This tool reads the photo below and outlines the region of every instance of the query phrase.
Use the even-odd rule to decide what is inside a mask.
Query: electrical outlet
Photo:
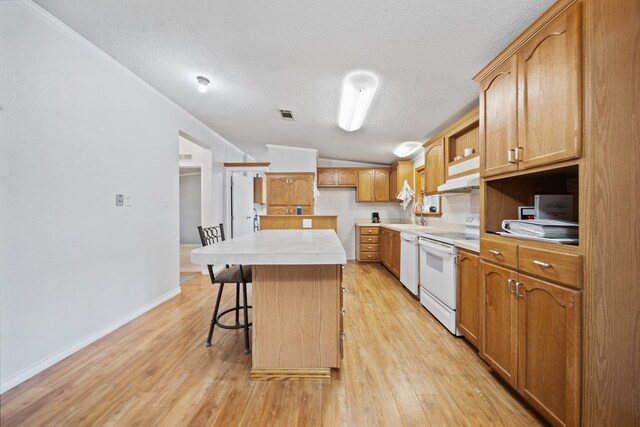
[[[124,204],[124,195],[122,194],[116,194],[116,200],[115,205],[119,207],[123,206]]]
[[[131,205],[131,196],[129,194],[125,194],[124,197],[124,206],[126,207],[130,207]]]
[[[303,228],[312,228],[312,219],[303,219]]]

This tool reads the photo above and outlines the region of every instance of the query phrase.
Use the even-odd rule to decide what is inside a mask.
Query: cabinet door
[[[267,204],[270,206],[289,206],[291,194],[290,193],[289,175],[267,175]]]
[[[357,171],[353,169],[340,169],[338,173],[338,184],[341,186],[357,186]]]
[[[501,376],[515,388],[517,383],[517,300],[514,294],[517,272],[481,262],[482,288],[481,301],[480,356]]]
[[[580,409],[580,292],[564,288],[520,274],[518,289],[519,356],[518,377],[518,391],[542,414],[554,425],[578,425]]]
[[[399,191],[401,189],[397,187],[398,183],[397,184],[398,176],[398,168],[399,167],[395,166],[390,169],[389,174],[389,196],[392,200],[394,200]]]
[[[461,251],[458,254],[458,267],[457,299],[458,303],[456,312],[458,328],[468,341],[478,348],[479,344],[480,314],[480,274],[479,257],[472,254]]]
[[[395,231],[391,233],[391,253],[390,260],[391,270],[394,275],[398,278],[400,277],[400,262],[401,256],[400,249],[401,251],[400,244],[400,233]]]
[[[481,167],[483,176],[489,176],[517,170],[518,165],[515,160],[515,151],[517,147],[517,59],[515,55],[503,63],[490,74],[484,78],[480,85],[480,133]]]
[[[383,264],[384,265],[389,268],[390,266],[390,236],[388,230],[381,230],[380,249],[380,259]]]
[[[384,202],[389,201],[389,172],[385,170],[374,170],[374,201],[379,202]]]
[[[582,111],[581,88],[581,3],[576,3],[525,44],[518,53],[518,84],[519,88],[518,117],[520,156],[519,169],[528,168],[578,157],[580,156]]]
[[[291,194],[290,205],[294,207],[300,205],[304,205],[309,206],[313,205],[313,175],[290,175]]]
[[[438,192],[437,187],[441,185],[445,182],[444,165],[444,138],[442,138],[437,141],[432,143],[426,147],[425,152],[425,193],[430,194]]]
[[[358,172],[357,202],[369,202],[374,201],[374,170],[362,170]]]
[[[318,179],[318,186],[334,186],[338,185],[339,181],[338,180],[339,174],[338,170],[334,169],[317,169]]]

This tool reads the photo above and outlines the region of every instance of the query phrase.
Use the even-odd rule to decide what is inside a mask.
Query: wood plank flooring
[[[215,330],[212,348],[204,345],[216,290],[203,275],[182,285],[181,294],[33,378],[0,396],[0,422],[1,426],[92,426],[96,425],[189,426],[272,426],[457,426],[474,425],[523,426],[540,425],[541,421],[526,408],[491,374],[489,369],[463,340],[452,336],[380,265],[348,263],[344,277],[347,338],[342,369],[333,373],[334,381],[250,381],[250,356],[243,353],[242,331]],[[230,288],[224,299],[228,306],[235,296]]]

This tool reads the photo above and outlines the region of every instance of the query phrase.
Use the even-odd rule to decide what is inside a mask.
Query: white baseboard
[[[24,370],[8,380],[0,384],[0,394],[5,392],[34,376],[57,363],[115,330],[173,297],[181,293],[179,287],[159,297],[145,305],[111,325],[97,331],[76,343]]]

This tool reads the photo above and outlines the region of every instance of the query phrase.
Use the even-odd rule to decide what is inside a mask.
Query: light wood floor
[[[183,293],[1,396],[0,422],[2,426],[156,425],[340,426],[412,426],[503,425],[508,427],[539,425],[540,421],[504,388],[465,342],[452,336],[380,265],[349,263],[344,276],[347,337],[343,366],[332,382],[270,382],[250,381],[250,355],[244,355],[241,332],[216,330],[213,348],[204,347],[215,291],[204,275],[182,285]],[[226,301],[233,299],[231,289]]]

